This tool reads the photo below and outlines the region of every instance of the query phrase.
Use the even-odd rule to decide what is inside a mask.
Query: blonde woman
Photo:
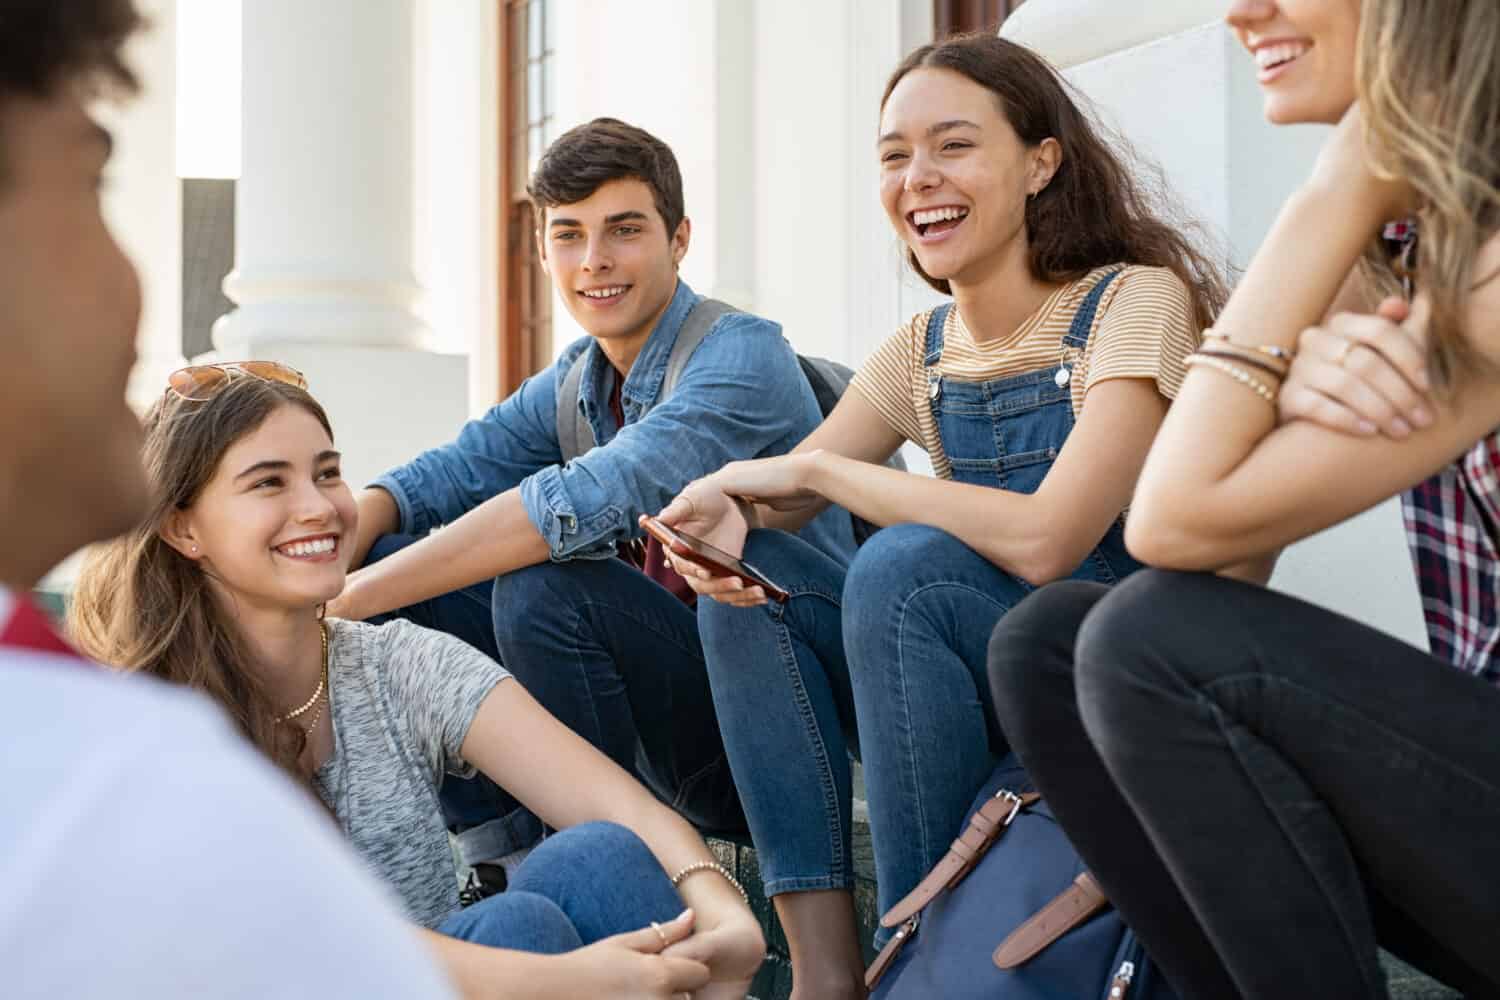
[[[1308,180],[1292,195],[1197,358],[1146,462],[1125,537],[1133,552],[1154,566],[1113,591],[1074,582],[1044,589],[1006,616],[991,638],[990,673],[1002,725],[1100,882],[1184,997],[1385,997],[1377,943],[1472,996],[1500,996],[1500,840],[1500,611],[1500,90],[1500,6],[1489,0],[1238,0],[1227,19],[1257,63],[1272,122],[1340,121]],[[1214,574],[1226,566],[1306,537],[1400,493],[1430,638],[1430,655],[1334,613]],[[1406,294],[1383,301],[1356,261],[1382,235]],[[1366,314],[1327,310],[1344,284],[1343,304],[1365,302]]]
[[[146,420],[146,461],[156,505],[140,528],[97,552],[82,574],[71,612],[74,635],[96,659],[201,690],[220,703],[247,738],[325,805],[370,866],[394,888],[420,933],[467,996],[677,998],[689,992],[719,1000],[742,997],[764,953],[760,932],[738,889],[692,828],[629,776],[545,712],[497,663],[453,637],[400,621],[381,626],[322,617],[322,605],[342,589],[357,516],[326,415],[294,371],[269,361],[184,368]],[[515,873],[508,891],[462,908],[437,793],[444,774],[478,770],[503,786],[556,830]]]

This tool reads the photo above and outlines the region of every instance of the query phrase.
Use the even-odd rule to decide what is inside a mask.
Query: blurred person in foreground
[[[436,964],[401,921],[389,896],[359,867],[311,801],[291,788],[197,695],[96,669],[59,639],[26,596],[46,571],[75,549],[128,529],[146,510],[147,489],[139,457],[140,427],[124,399],[140,308],[137,276],[102,220],[99,192],[111,141],[86,111],[92,99],[135,89],[120,49],[141,21],[129,0],[8,0],[0,11],[0,324],[0,520],[6,536],[0,560],[0,755],[6,773],[0,805],[0,955],[7,997],[449,997]]]

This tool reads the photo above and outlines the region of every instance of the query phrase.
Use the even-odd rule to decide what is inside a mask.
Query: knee
[[[1102,749],[1136,733],[1164,723],[1160,716],[1162,693],[1190,695],[1217,665],[1217,659],[1209,655],[1215,650],[1239,646],[1234,595],[1236,584],[1208,574],[1146,569],[1118,585],[1088,613],[1079,631],[1075,656],[1079,705],[1087,729]]]
[[[844,604],[847,614],[884,616],[890,607],[905,600],[920,567],[933,563],[937,556],[935,550],[946,542],[956,543],[956,539],[939,529],[924,525],[898,524],[882,529],[861,546],[849,568],[844,585]]]
[[[1110,590],[1104,585],[1092,581],[1059,581],[1033,592],[1002,617],[993,630],[987,649],[987,670],[997,712],[1025,719],[1036,715],[1027,707],[1036,705],[1040,696],[1053,690],[1059,673],[1073,673],[1073,647],[1085,617]]]
[[[556,895],[551,889],[559,875],[583,885],[595,879],[615,878],[625,872],[638,871],[644,866],[659,868],[659,863],[645,842],[632,830],[612,822],[594,821],[567,828],[545,839],[532,852],[511,882],[511,887],[532,891],[547,890],[546,895]]]

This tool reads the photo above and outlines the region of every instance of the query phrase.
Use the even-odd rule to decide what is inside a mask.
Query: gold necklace
[[[329,656],[327,627],[323,622],[319,622],[322,657],[321,675],[317,687],[310,698],[302,705],[296,709],[275,719],[278,724],[288,722],[302,715],[319,702],[327,685]],[[308,728],[310,732],[321,718],[322,710],[321,706]]]

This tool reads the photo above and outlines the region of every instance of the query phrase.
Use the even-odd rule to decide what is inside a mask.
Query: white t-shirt
[[[452,998],[453,992],[392,897],[351,854],[329,817],[238,738],[221,714],[200,696],[143,678],[120,676],[59,656],[8,647],[0,650],[0,994],[7,998],[307,998],[352,997]],[[0,591],[0,620],[10,600]]]

